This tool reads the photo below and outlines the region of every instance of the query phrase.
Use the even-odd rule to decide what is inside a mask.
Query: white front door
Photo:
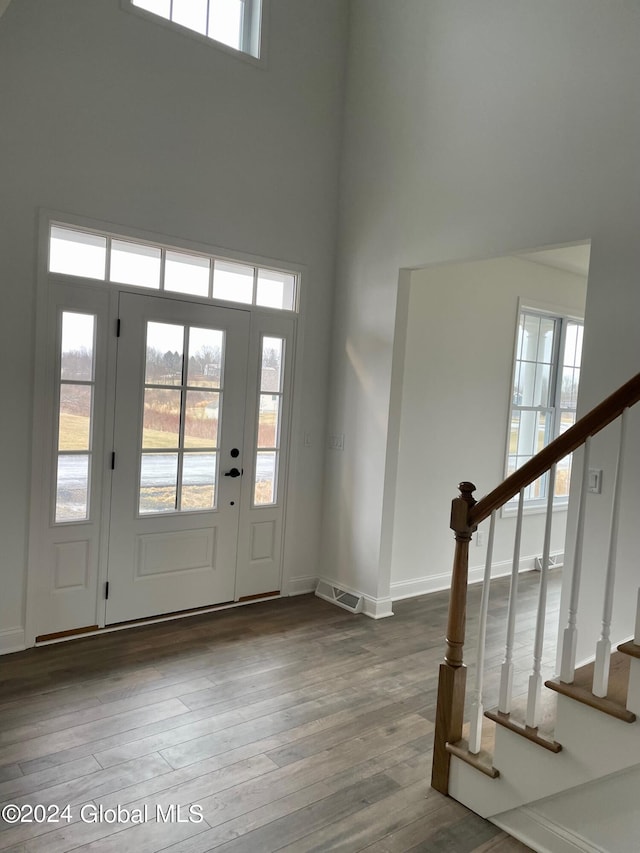
[[[252,464],[243,462],[251,312],[124,292],[120,294],[112,476],[105,622],[111,624],[159,614],[186,610],[234,600],[243,471]]]

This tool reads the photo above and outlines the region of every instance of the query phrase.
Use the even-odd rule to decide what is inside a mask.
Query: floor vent
[[[318,597],[335,604],[353,613],[361,613],[363,605],[363,596],[354,594],[341,589],[321,580],[318,584],[315,593]]]
[[[560,553],[555,555],[550,555],[548,565],[548,569],[559,568],[563,567],[564,563],[564,553]],[[540,571],[542,568],[542,564],[543,560],[541,555],[535,558],[535,570]]]

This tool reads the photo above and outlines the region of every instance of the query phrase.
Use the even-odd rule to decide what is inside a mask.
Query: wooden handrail
[[[476,526],[491,515],[493,511],[501,507],[522,489],[540,477],[556,463],[582,445],[588,437],[596,434],[619,416],[623,410],[640,401],[640,373],[638,373],[561,435],[550,443],[542,450],[488,494],[481,499],[471,508],[468,521],[470,526]]]

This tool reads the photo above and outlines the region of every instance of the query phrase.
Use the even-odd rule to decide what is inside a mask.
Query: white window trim
[[[261,68],[267,68],[267,40],[266,36],[269,14],[270,0],[245,0],[251,7],[251,13],[245,17],[245,21],[243,39],[248,48],[238,49],[189,28],[179,23],[134,5],[132,0],[120,0],[121,8],[125,11],[154,24],[161,26],[181,35],[207,45],[239,60]],[[258,6],[258,14],[254,11]]]
[[[510,440],[510,433],[509,424],[512,411],[513,390],[518,341],[518,329],[520,316],[523,311],[528,311],[566,321],[572,321],[584,324],[584,316],[576,313],[574,309],[566,305],[539,301],[525,300],[519,298],[515,317],[513,346],[512,350],[510,382],[508,393],[506,423],[506,432],[504,458],[503,478],[507,477]],[[546,512],[547,498],[536,501],[524,501],[523,515],[539,515]],[[511,501],[503,505],[500,511],[501,518],[516,517],[518,509],[518,499],[516,495]],[[553,506],[553,512],[567,512],[569,500],[567,496],[554,497]],[[561,333],[560,348],[562,347],[565,326],[563,321],[563,328]]]

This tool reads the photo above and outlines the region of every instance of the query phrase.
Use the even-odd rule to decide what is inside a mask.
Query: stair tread
[[[455,743],[447,743],[447,751],[479,770],[483,773],[491,778],[498,778],[500,774],[498,770],[492,765],[493,755],[489,752],[482,748],[478,754],[473,754],[469,752],[469,745],[467,739],[463,739]]]
[[[548,750],[556,753],[562,750],[561,744],[545,733],[538,727],[530,727],[517,719],[511,714],[504,714],[496,710],[486,712],[487,718],[515,733]]]
[[[573,682],[568,684],[555,680],[545,682],[550,689],[588,705],[626,722],[634,722],[636,718],[626,707],[630,660],[628,656],[616,650],[611,656],[611,660],[607,696],[602,698],[594,696],[592,692],[592,686],[594,666],[593,662],[576,669]]]
[[[636,644],[634,640],[630,640],[617,646],[618,651],[630,657],[636,658],[640,658],[640,645]]]

